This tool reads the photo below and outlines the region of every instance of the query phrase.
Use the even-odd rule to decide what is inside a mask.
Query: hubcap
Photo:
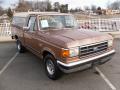
[[[52,61],[51,60],[47,60],[46,64],[48,73],[51,75],[53,75],[55,71],[54,65]]]
[[[19,51],[21,48],[21,47],[19,43],[18,43],[17,47]]]

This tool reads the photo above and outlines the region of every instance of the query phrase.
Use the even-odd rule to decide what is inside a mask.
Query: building
[[[116,10],[108,9],[106,11],[106,15],[111,15],[120,14],[120,10]]]

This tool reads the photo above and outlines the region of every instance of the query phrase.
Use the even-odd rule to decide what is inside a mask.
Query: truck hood
[[[65,30],[52,30],[48,32],[46,32],[46,35],[48,35],[46,38],[48,41],[60,46],[64,48],[68,48],[78,46],[89,44],[103,41],[111,39],[113,39],[112,36],[108,35],[109,34],[104,34],[96,31],[86,30],[81,30],[77,29],[79,30],[67,29]],[[47,38],[48,37],[50,38]]]

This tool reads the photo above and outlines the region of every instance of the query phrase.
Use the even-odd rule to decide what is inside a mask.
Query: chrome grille
[[[103,42],[89,45],[80,47],[80,56],[86,55],[99,52],[102,51],[107,50],[108,46],[108,42],[106,41],[107,42]]]

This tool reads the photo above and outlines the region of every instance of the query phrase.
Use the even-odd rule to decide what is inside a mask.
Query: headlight
[[[113,40],[108,40],[108,47],[114,46],[113,45]]]
[[[79,54],[79,47],[73,47],[75,48],[70,48],[70,57],[78,56]]]
[[[79,47],[73,47],[75,48],[66,49],[62,49],[61,55],[63,55],[61,56],[65,58],[68,57],[72,57],[80,55],[79,54]]]

